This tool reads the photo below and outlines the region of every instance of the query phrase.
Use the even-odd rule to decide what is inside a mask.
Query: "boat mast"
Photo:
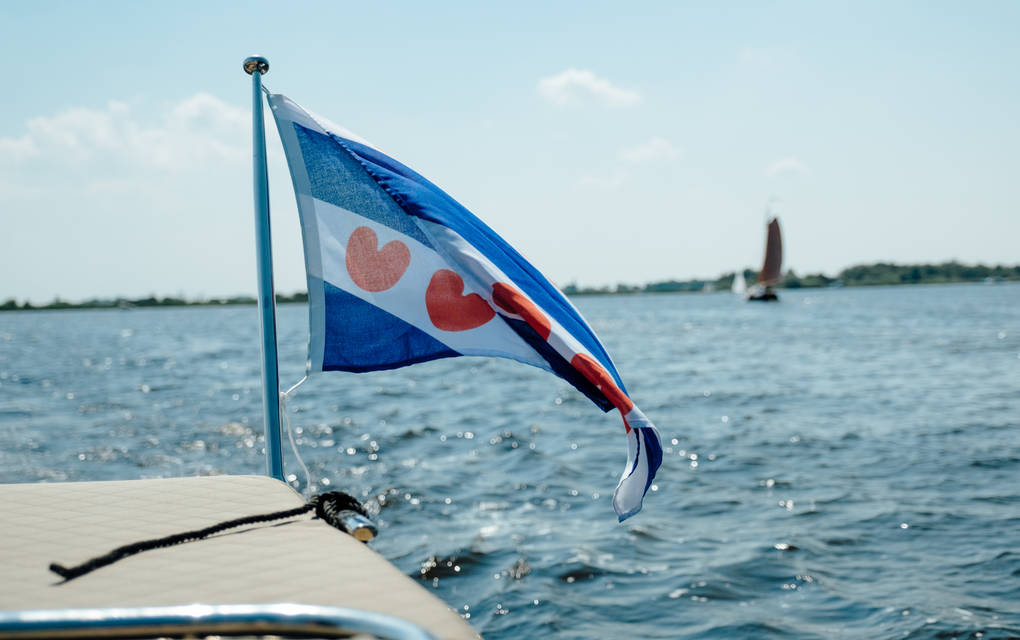
[[[252,78],[253,157],[254,203],[258,281],[258,305],[260,313],[260,331],[262,350],[262,377],[267,475],[284,481],[283,470],[276,325],[267,174],[261,76],[269,71],[268,61],[262,57],[247,57],[243,63],[243,68]]]

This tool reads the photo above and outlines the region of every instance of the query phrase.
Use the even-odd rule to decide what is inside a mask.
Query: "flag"
[[[441,358],[461,356],[491,356],[508,358],[550,371],[570,383],[605,411],[617,409],[623,418],[628,445],[628,460],[612,500],[620,521],[637,513],[662,459],[658,431],[630,399],[613,362],[598,338],[565,296],[493,230],[431,182],[351,132],[305,110],[281,94],[268,95],[289,165],[300,215],[308,284],[310,321],[309,370],[363,372],[396,368]]]

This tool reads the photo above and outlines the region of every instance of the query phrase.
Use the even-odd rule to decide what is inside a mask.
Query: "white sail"
[[[735,274],[731,289],[732,293],[742,296],[746,291],[746,282],[743,271],[742,269]]]

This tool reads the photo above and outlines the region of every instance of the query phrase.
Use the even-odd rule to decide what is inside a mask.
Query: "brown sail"
[[[759,283],[766,285],[770,285],[778,283],[781,279],[782,257],[782,242],[780,228],[777,218],[772,218],[769,222],[767,228],[767,238],[764,262],[758,278]]]

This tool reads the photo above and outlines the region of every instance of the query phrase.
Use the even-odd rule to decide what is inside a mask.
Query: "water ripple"
[[[780,306],[748,306],[725,294],[580,298],[576,302],[615,357],[628,388],[664,436],[664,464],[641,515],[618,525],[609,502],[627,452],[618,415],[601,413],[568,385],[536,369],[497,359],[442,360],[387,373],[314,375],[287,403],[295,435],[311,474],[310,488],[289,450],[284,465],[297,489],[339,488],[361,497],[381,528],[373,547],[463,615],[488,638],[1003,638],[1020,636],[1020,535],[1017,420],[1020,410],[1020,286],[910,287],[787,292]],[[260,472],[264,467],[256,314],[252,307],[4,314],[0,355],[0,482],[58,481]],[[280,305],[281,378],[287,387],[303,375],[307,324],[302,306]]]

